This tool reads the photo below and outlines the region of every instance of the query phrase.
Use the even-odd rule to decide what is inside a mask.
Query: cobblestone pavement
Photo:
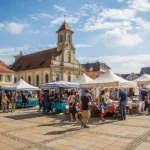
[[[41,113],[37,112],[37,108],[31,108],[27,109],[18,110],[14,113],[7,113],[9,114],[0,113],[0,150],[61,150],[79,150],[83,149],[88,150],[102,150],[100,149],[107,150],[150,150],[150,116],[145,114],[137,115],[131,115],[127,116],[127,121],[108,120],[104,123],[101,122],[99,118],[91,118],[89,124],[90,128],[86,129],[82,129],[79,124],[75,123],[66,122],[63,115],[55,115],[43,116]]]

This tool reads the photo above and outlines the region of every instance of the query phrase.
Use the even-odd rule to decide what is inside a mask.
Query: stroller
[[[7,106],[8,111],[6,112],[13,112],[12,107],[12,106],[11,102],[9,102],[7,103],[8,107]]]

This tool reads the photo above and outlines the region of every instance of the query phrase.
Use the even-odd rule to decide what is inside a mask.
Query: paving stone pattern
[[[82,129],[79,124],[69,122],[65,120],[63,114],[45,116],[38,112],[37,113],[37,108],[32,108],[28,109],[22,109],[18,110],[14,113],[0,113],[0,150],[84,150],[82,149],[89,150],[102,150],[100,149],[107,150],[150,150],[150,116],[146,114],[136,115],[128,115],[126,121],[120,121],[108,119],[105,123],[101,123],[100,118],[91,118],[89,124],[90,128],[86,129]]]

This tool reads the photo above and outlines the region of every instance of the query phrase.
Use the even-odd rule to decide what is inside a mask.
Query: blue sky
[[[145,67],[150,66],[150,41],[149,43],[150,35],[150,0],[54,0],[0,0],[0,59],[4,61],[7,64],[11,64],[14,60],[14,56],[18,54],[21,49],[24,55],[50,48],[55,47],[57,42],[57,36],[56,32],[64,21],[64,16],[66,13],[66,20],[71,28],[74,32],[73,39],[74,46],[76,47],[76,58],[82,63],[98,61],[107,63],[112,69],[114,71],[118,73],[128,73],[135,72],[139,74],[141,67]]]

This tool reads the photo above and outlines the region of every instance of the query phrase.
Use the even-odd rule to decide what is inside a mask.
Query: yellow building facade
[[[8,68],[7,67],[0,59],[0,86],[8,86],[14,84],[14,71],[13,71]]]

